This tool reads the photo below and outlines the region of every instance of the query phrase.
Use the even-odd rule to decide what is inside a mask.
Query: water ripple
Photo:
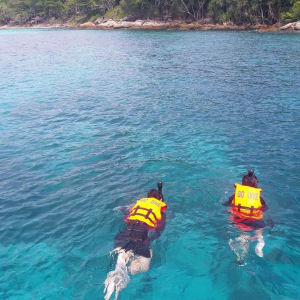
[[[300,119],[300,64],[299,35],[294,33],[281,34],[248,32],[192,32],[33,30],[0,31],[0,65],[2,72],[0,84],[0,241],[0,297],[6,299],[100,299],[106,274],[112,267],[114,260],[107,255],[113,246],[113,236],[124,227],[123,212],[115,208],[128,206],[146,193],[159,179],[164,181],[164,192],[168,207],[168,223],[164,233],[153,245],[154,255],[148,275],[134,278],[121,295],[122,299],[177,299],[191,299],[201,291],[201,299],[280,299],[297,299],[299,292],[299,203],[300,145],[299,141]],[[264,260],[256,257],[253,243],[249,249],[248,265],[243,268],[235,263],[235,256],[227,243],[241,233],[230,221],[226,208],[221,205],[233,191],[233,183],[238,181],[249,166],[254,167],[270,210],[265,215],[275,221],[275,227],[264,231],[266,245]]]

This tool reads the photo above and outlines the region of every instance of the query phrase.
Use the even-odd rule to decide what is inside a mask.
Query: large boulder
[[[282,30],[300,30],[300,21],[295,22],[289,23],[285,25],[280,27],[279,29]]]
[[[181,29],[179,28],[183,25],[181,24],[185,24],[184,21],[178,20],[173,20],[175,21],[171,21],[167,22],[169,23],[169,29],[177,29],[175,30]]]
[[[130,15],[125,17],[121,19],[120,20],[120,21],[135,22],[136,20],[140,18],[140,16],[136,15]]]
[[[132,28],[136,29],[140,29],[143,25],[145,22],[145,20],[135,20],[137,21],[133,22],[133,24]]]
[[[96,25],[103,23],[104,23],[108,20],[104,18],[106,17],[101,16],[103,17],[98,18],[95,22]]]
[[[86,29],[89,28],[94,28],[97,26],[92,22],[85,22],[87,23],[80,24],[79,27],[80,28]]]
[[[133,27],[135,22],[125,21],[118,21],[116,25],[115,24],[114,29],[118,29],[129,28]]]
[[[118,24],[117,22],[111,19],[109,20],[104,22],[96,26],[99,28],[106,29],[111,29],[115,28]]]
[[[214,25],[209,25],[203,26],[201,23],[195,22],[191,23],[184,23],[180,25],[179,30],[207,30],[211,28],[205,28],[207,27],[212,26]]]
[[[224,30],[228,29],[228,25],[224,25],[224,23],[222,24],[216,24],[213,28],[213,29],[218,30]]]
[[[165,22],[161,21],[158,21],[148,20],[144,22],[142,26],[142,29],[167,29],[169,24]]]

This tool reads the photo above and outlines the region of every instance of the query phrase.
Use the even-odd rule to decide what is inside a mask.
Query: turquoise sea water
[[[114,268],[115,258],[108,255],[113,248],[113,237],[124,228],[123,216],[119,208],[129,205],[155,187],[158,180],[164,181],[164,195],[168,205],[166,230],[152,246],[154,254],[149,272],[131,277],[130,283],[120,294],[119,299],[172,300],[182,299],[229,300],[295,300],[300,299],[300,210],[300,33],[218,32],[29,30],[1,30],[0,36],[0,298],[9,300],[54,299],[103,299],[103,283],[107,273]],[[243,234],[230,222],[228,212],[222,204],[233,192],[233,182],[239,182],[249,166],[254,168],[269,209],[265,216],[280,224],[263,231],[265,242],[263,259],[254,252],[256,242],[250,243],[246,264],[240,267],[227,241]]]

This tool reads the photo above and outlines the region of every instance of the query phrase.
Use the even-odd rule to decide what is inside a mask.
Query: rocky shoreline
[[[238,26],[230,23],[214,24],[209,20],[205,22],[205,20],[200,22],[187,22],[179,20],[166,21],[144,20],[134,20],[136,21],[120,20],[116,21],[111,19],[107,20],[102,17],[94,22],[88,22],[80,24],[71,24],[67,23],[63,24],[51,24],[47,23],[35,24],[29,24],[22,26],[10,26],[8,25],[0,27],[0,29],[21,28],[56,28],[91,29],[121,29],[144,30],[179,30],[183,31],[188,30],[249,30],[264,31],[293,30],[300,30],[300,21],[292,23],[279,27],[277,24],[271,25],[260,24],[256,25],[243,25]]]

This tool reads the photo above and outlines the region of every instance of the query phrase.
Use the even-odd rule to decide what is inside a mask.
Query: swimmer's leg
[[[263,249],[265,245],[264,239],[262,234],[262,230],[257,230],[256,234],[255,235],[258,241],[258,242],[255,248],[255,252],[259,257],[263,257]]]
[[[119,291],[126,287],[130,279],[128,274],[127,271],[127,264],[129,260],[133,254],[131,251],[126,251],[120,248],[117,248],[112,251],[118,253],[118,257],[115,270],[108,273],[106,279],[104,283],[105,286],[104,291],[106,294],[104,298],[105,300],[109,300],[113,293],[115,292],[115,300],[118,298]]]
[[[128,268],[128,271],[133,275],[137,274],[138,273],[145,272],[149,270],[149,268],[152,256],[152,250],[150,250],[150,258],[138,255],[133,256],[130,260],[130,264]]]
[[[244,260],[246,257],[248,252],[249,246],[249,242],[250,236],[246,235],[242,235],[239,237],[235,238],[235,240],[230,239],[229,241],[229,245],[230,247],[236,255],[237,256],[237,260],[239,264],[244,264]]]

